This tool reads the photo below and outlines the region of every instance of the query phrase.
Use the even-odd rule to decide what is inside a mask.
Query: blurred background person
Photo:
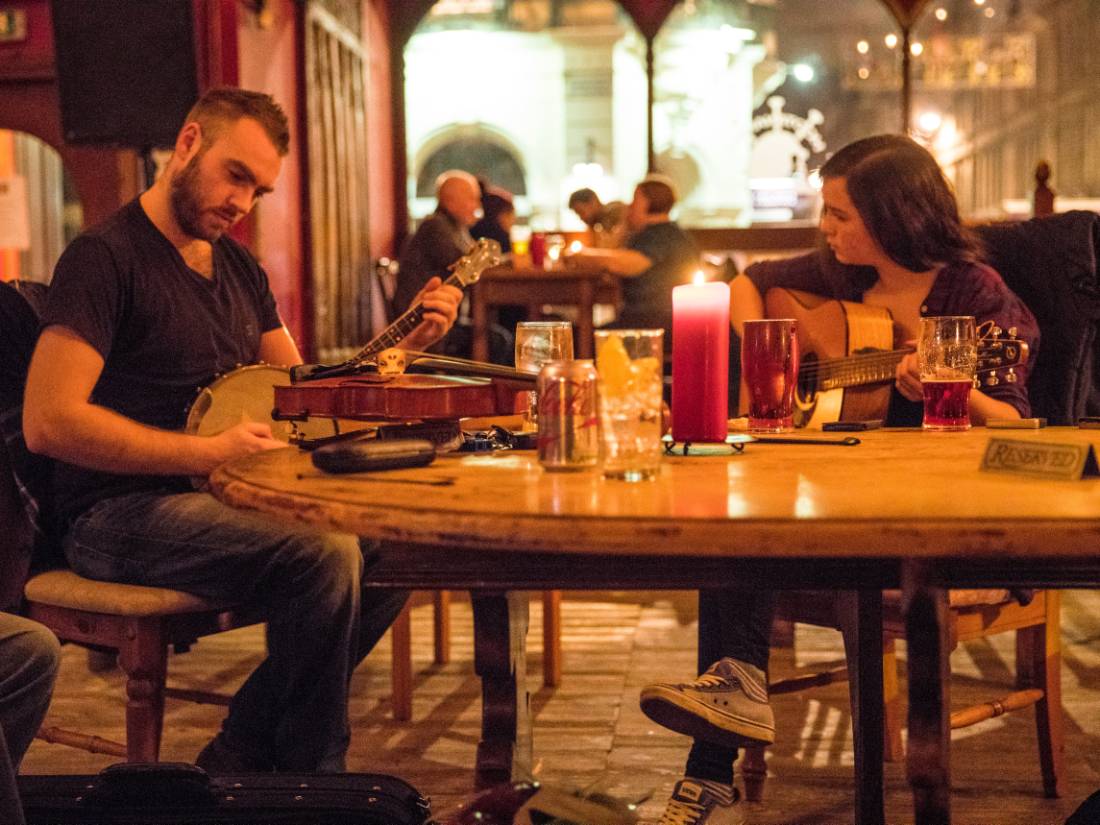
[[[611,201],[604,205],[595,191],[589,188],[583,188],[571,193],[568,203],[569,208],[588,226],[592,236],[590,245],[597,248],[614,248],[622,246],[627,228],[626,218],[627,214],[627,205],[620,201]]]
[[[506,190],[492,185],[480,179],[482,216],[470,229],[471,236],[475,239],[487,238],[497,241],[503,253],[511,253],[511,232],[516,220],[515,209],[512,194]]]

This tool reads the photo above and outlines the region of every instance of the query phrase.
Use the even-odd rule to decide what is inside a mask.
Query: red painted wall
[[[369,143],[369,209],[371,253],[374,258],[394,255],[395,220],[394,197],[394,151],[392,110],[391,33],[390,3],[385,0],[367,0],[363,4],[363,38],[368,60],[368,99],[367,103]]]
[[[129,150],[67,146],[62,138],[58,90],[54,57],[52,25],[48,0],[9,0],[3,4],[6,9],[21,9],[26,13],[27,39],[11,43],[0,43],[0,128],[22,131],[36,136],[58,150],[82,202],[84,223],[87,227],[102,221],[121,205],[137,195],[140,190],[136,153]]]
[[[301,153],[305,151],[304,138],[299,129],[298,64],[297,43],[298,11],[294,0],[272,0],[266,4],[263,18],[243,9],[239,15],[237,31],[239,86],[264,92],[273,96],[286,112],[291,128],[290,152],[284,160],[275,191],[264,198],[254,211],[250,245],[267,272],[284,321],[300,345],[307,344],[303,295],[305,272],[302,238],[302,214]]]

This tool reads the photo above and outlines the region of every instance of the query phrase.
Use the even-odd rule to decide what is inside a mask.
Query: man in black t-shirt
[[[281,446],[265,423],[242,423],[212,438],[180,433],[194,391],[233,366],[260,361],[283,365],[300,364],[299,350],[280,319],[264,271],[248,252],[225,234],[275,185],[290,140],[285,115],[269,96],[235,89],[209,91],[188,114],[164,173],[151,188],[104,223],[82,234],[68,247],[57,266],[26,388],[23,425],[28,447],[57,460],[57,509],[66,529],[64,549],[72,568],[90,578],[181,589],[209,599],[261,608],[268,619],[268,656],[235,695],[221,731],[196,760],[212,771],[342,771],[348,742],[347,695],[350,675],[400,610],[406,595],[362,590],[364,556],[355,537],[281,525],[257,514],[235,510],[191,488],[187,477],[203,476],[228,459]],[[434,279],[421,292],[427,315],[402,345],[419,350],[444,334],[455,319],[460,292]]]

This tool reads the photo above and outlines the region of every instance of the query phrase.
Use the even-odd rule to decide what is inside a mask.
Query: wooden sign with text
[[[1092,444],[1059,443],[994,437],[989,440],[980,468],[984,471],[1023,474],[1038,477],[1066,480],[1076,480],[1091,476],[1100,476],[1100,468]]]

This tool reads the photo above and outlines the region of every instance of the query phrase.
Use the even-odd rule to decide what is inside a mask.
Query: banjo
[[[310,365],[292,368],[261,364],[240,367],[220,376],[199,392],[188,412],[184,432],[191,435],[214,436],[243,422],[268,423],[275,438],[292,443],[302,440],[322,438],[340,434],[339,423],[336,419],[277,420],[272,416],[275,388],[334,375],[347,375],[376,364],[387,350],[392,349],[421,323],[426,309],[422,302],[407,310],[351,358],[336,366]],[[501,262],[500,244],[490,239],[481,239],[467,254],[454,263],[444,284],[462,288],[477,281],[485,269]],[[390,362],[401,360],[393,357],[380,359]]]

